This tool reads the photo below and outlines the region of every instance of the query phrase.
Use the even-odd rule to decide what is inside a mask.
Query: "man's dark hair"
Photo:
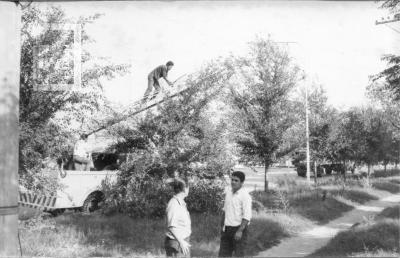
[[[168,61],[166,64],[166,66],[172,66],[175,64],[171,61]]]
[[[83,132],[80,136],[81,139],[87,139],[88,138],[88,134],[84,133]]]
[[[245,174],[243,172],[239,171],[235,171],[230,175],[238,178],[239,178],[239,180],[243,183],[245,180]]]
[[[177,194],[184,191],[186,186],[186,183],[181,179],[176,178],[171,184],[173,188],[175,194]]]

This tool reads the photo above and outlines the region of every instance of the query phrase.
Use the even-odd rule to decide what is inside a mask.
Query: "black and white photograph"
[[[0,5],[0,257],[347,257],[400,257],[400,0],[352,1],[283,0],[167,1],[113,0],[1,0]]]

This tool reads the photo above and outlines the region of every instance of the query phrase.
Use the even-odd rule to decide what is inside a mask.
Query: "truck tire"
[[[85,213],[87,214],[99,209],[100,207],[100,205],[99,205],[104,199],[104,194],[100,192],[96,192],[89,195],[84,202],[82,208],[83,213]]]

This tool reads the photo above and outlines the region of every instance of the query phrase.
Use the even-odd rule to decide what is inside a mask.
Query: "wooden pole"
[[[20,26],[21,18],[20,7],[13,2],[0,2],[0,20],[2,24],[0,31],[0,134],[0,257],[19,255],[18,248],[18,130],[19,83],[20,69]]]
[[[310,176],[310,155],[309,136],[309,119],[308,100],[308,86],[306,82],[305,87],[305,99],[306,117],[306,173],[308,185],[311,185]]]

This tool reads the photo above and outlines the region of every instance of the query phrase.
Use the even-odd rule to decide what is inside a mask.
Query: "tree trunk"
[[[268,183],[267,176],[267,172],[269,165],[269,163],[266,159],[264,162],[265,171],[264,178],[264,191],[267,192],[268,190]]]
[[[343,177],[344,181],[346,181],[346,162],[344,159],[343,164],[344,168]]]
[[[315,160],[314,165],[314,177],[315,187],[317,184],[317,163]]]

